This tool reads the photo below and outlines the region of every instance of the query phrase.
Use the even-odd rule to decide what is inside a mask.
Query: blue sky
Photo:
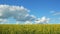
[[[58,23],[60,23],[60,0],[0,0],[0,6],[2,3],[2,5],[6,4],[4,5],[11,5],[18,6],[22,6],[30,10],[29,14],[33,14],[34,15],[38,18],[40,18],[44,16],[47,16],[45,17],[50,18],[50,22],[48,23],[55,23],[53,24]],[[14,21],[14,20],[13,19],[13,21]]]

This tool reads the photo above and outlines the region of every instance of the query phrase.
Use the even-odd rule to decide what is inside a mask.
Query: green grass
[[[60,34],[60,24],[38,24],[28,25],[30,24],[24,25],[19,25],[13,24],[15,25],[11,24],[0,24],[0,34]]]

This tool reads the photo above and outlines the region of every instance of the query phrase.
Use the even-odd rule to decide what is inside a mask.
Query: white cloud
[[[56,16],[54,15],[60,15],[60,12],[57,12],[52,15]]]
[[[18,21],[16,21],[16,24],[20,24],[20,22]]]
[[[18,15],[19,17],[20,15],[24,16],[28,13],[28,9],[27,9],[22,6],[16,6],[4,5],[0,5],[0,18],[7,18],[12,16],[15,17]]]
[[[0,24],[8,24],[8,19],[0,19]]]
[[[13,18],[17,20],[15,21],[21,21],[26,22],[27,21],[31,21],[35,20],[35,16],[33,15],[29,15],[31,14],[27,13],[31,11],[27,9],[22,6],[17,6],[5,5],[0,5],[0,19],[7,19],[10,17],[14,17]],[[3,21],[4,20],[2,20],[2,21]]]
[[[47,22],[51,19],[44,17],[43,17],[39,19],[37,20],[39,21],[35,21],[36,19],[37,18],[33,15],[31,15],[29,14],[30,10],[27,9],[22,6],[17,6],[5,5],[0,5],[0,21],[1,23],[5,23],[9,21],[7,19],[10,17],[14,17],[12,18],[16,19],[16,24],[20,24],[20,22],[24,22],[26,24],[32,24],[33,20],[34,21],[37,23],[49,23]],[[6,19],[6,20],[5,21],[5,19]]]
[[[35,22],[37,24],[47,24],[49,22],[50,18],[46,18],[44,15],[42,18],[38,18]]]
[[[0,17],[1,16],[4,14],[0,13]]]
[[[51,12],[53,16],[55,16],[60,15],[60,12],[56,11],[50,11],[50,14]]]
[[[25,24],[32,24],[32,22],[30,21],[26,21]]]

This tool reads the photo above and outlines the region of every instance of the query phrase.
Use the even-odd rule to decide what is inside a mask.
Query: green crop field
[[[30,24],[24,25],[22,25],[18,24],[20,25],[13,24],[15,25],[11,24],[0,24],[0,34],[60,34],[60,24],[35,24],[31,25],[33,24],[29,25]]]

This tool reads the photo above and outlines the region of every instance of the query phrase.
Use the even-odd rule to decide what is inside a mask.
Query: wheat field
[[[30,25],[31,24],[23,25],[17,24],[19,25],[13,24],[0,24],[0,34],[60,34],[60,24],[32,24]]]

